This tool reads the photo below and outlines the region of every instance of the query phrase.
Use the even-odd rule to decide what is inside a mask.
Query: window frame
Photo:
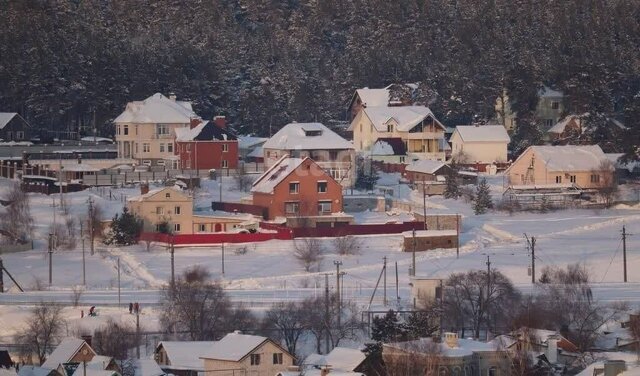
[[[226,143],[223,143],[222,146],[222,152],[227,152],[229,151],[229,147],[227,146],[230,146]]]
[[[283,363],[283,353],[273,353],[273,364],[276,365],[282,365]]]
[[[328,191],[328,182],[326,181],[318,181],[317,184],[317,193],[327,193]],[[324,190],[321,190],[321,186],[324,186]]]
[[[177,215],[181,215],[181,206],[175,206],[174,209],[174,214]]]
[[[284,209],[285,215],[298,215],[300,212],[300,202],[298,201],[288,201],[284,202]],[[295,208],[295,210],[293,211],[289,211],[288,208],[289,205],[293,205]]]
[[[317,204],[318,213],[319,215],[326,214],[331,214],[332,212],[332,201],[330,200],[319,200]],[[328,210],[324,210],[327,206],[328,204]]]
[[[260,355],[262,354],[250,354],[250,365],[253,366],[259,366],[261,362],[261,358]]]
[[[179,232],[177,233],[181,232],[181,224],[179,223],[174,223],[174,232]]]
[[[289,188],[288,190],[289,194],[299,194],[300,192],[300,182],[298,181],[294,181],[296,182],[289,182]],[[295,187],[295,189],[291,189]]]

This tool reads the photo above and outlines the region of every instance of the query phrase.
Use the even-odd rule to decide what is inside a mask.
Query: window
[[[273,353],[273,364],[279,365],[283,364],[283,354],[281,353]]]
[[[228,161],[226,160],[222,160],[222,168],[228,168]]]
[[[147,153],[150,152],[150,144],[148,143],[143,143],[143,153]]]
[[[157,124],[156,128],[156,132],[158,136],[167,135],[169,134],[169,127],[165,124]]]
[[[250,361],[252,366],[255,366],[260,365],[260,354],[251,354],[250,357]]]
[[[190,151],[191,149],[191,144],[186,144],[186,151]]]
[[[167,143],[167,152],[172,153],[173,153],[173,143],[169,143],[168,145]]]
[[[129,131],[128,133],[129,128],[128,130],[128,125],[124,125],[123,128],[123,133],[124,135],[128,135]]]
[[[360,132],[362,132],[362,122],[361,124],[360,122],[359,127]]]
[[[399,158],[399,162],[402,163],[406,162],[405,161],[405,157],[404,156],[400,156]]]
[[[222,152],[228,152],[228,144],[224,143],[223,145],[222,143]]]
[[[293,183],[289,183],[289,193],[291,194],[295,194],[299,193],[300,185],[300,183],[298,182],[291,182]]]
[[[498,371],[496,367],[492,367],[488,370],[487,375],[490,376],[498,376]]]
[[[555,178],[555,182],[558,184],[562,183],[562,176],[556,176]]]
[[[24,132],[22,131],[16,131],[16,138],[17,140],[21,140],[24,139]]]
[[[331,169],[328,171],[334,180],[340,181],[344,177],[346,176],[346,171],[341,169]]]
[[[559,102],[555,101],[554,100],[551,104],[551,108],[555,110],[555,109],[559,109]]]
[[[285,205],[285,214],[291,215],[295,215],[299,213],[299,202],[286,202]]]
[[[161,227],[162,225],[160,224],[156,224],[155,226],[156,232],[161,232]]]
[[[553,119],[545,119],[545,127],[550,128],[553,126]]]
[[[164,208],[159,206],[160,207],[156,207],[156,214],[161,215],[165,214],[164,213]]]
[[[576,175],[571,175],[570,178],[570,182],[572,183],[576,183]]]
[[[135,153],[138,153],[139,148],[139,144],[137,143],[135,143]]]
[[[326,214],[331,213],[331,201],[319,201],[318,204],[318,213],[321,214]]]
[[[317,192],[320,193],[326,193],[327,191],[327,183],[326,181],[322,181],[317,183]]]
[[[166,193],[165,196],[166,198],[170,198],[171,197],[170,193]]]
[[[393,124],[387,124],[387,132],[392,133],[393,131]]]
[[[206,232],[206,224],[199,224],[198,227],[198,231],[201,232]]]
[[[160,144],[159,148],[161,153],[164,153],[165,149],[165,145],[164,143],[160,143]]]
[[[600,175],[596,174],[592,174],[590,177],[591,184],[592,183],[599,183],[600,181]]]
[[[177,224],[174,224],[174,231],[176,232],[180,232],[181,230],[181,225],[179,223],[175,223]]]
[[[174,209],[174,214],[179,215],[181,214],[181,207],[179,206],[175,206]]]
[[[122,127],[118,126],[116,128],[116,134],[119,135],[121,134],[121,128]]]
[[[338,158],[338,151],[330,151],[329,154],[329,160],[334,161],[336,161]]]
[[[191,167],[191,160],[187,160],[186,162],[186,166],[184,166],[188,169],[192,168]]]

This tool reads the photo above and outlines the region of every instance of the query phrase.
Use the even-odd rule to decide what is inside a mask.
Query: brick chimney
[[[190,129],[192,129],[199,125],[202,121],[200,118],[190,118]]]
[[[149,191],[149,185],[145,183],[141,183],[140,185],[140,189],[141,195],[147,194]]]
[[[226,120],[225,116],[215,116],[213,119],[214,124],[219,128],[224,129],[226,129]]]

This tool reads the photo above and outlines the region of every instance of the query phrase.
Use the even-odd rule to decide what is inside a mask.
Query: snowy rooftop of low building
[[[227,335],[213,345],[206,354],[202,354],[201,358],[232,361],[239,361],[267,340],[266,337],[251,335],[247,335],[235,332]]]
[[[0,129],[2,129],[18,114],[16,113],[12,113],[0,112]]]
[[[332,369],[342,371],[353,371],[365,360],[366,356],[361,350],[342,347],[335,347],[330,353],[325,356],[326,364],[330,366]]]
[[[538,96],[542,98],[561,98],[564,96],[563,92],[544,86],[543,88],[538,91]]]
[[[384,107],[388,106],[389,102],[389,89],[387,88],[377,89],[364,88],[360,89],[357,89],[356,92],[360,99],[363,105],[370,107]]]
[[[319,150],[354,149],[353,144],[340,136],[322,124],[320,123],[289,123],[282,128],[263,144],[263,149],[288,150]]]
[[[40,367],[29,365],[24,365],[19,368],[18,376],[47,376],[53,372],[54,372],[54,370],[47,368]]]
[[[43,368],[56,369],[61,363],[65,363],[69,361],[80,349],[86,342],[81,339],[69,337],[63,339],[42,365]],[[95,355],[95,352],[92,353]]]
[[[419,230],[415,232],[416,237],[428,237],[449,236],[454,236],[458,233],[454,230]],[[413,238],[413,231],[407,231],[402,233],[404,238]]]
[[[192,370],[204,370],[204,365],[201,358],[206,354],[211,352],[217,341],[163,341],[158,344],[158,347],[162,346],[165,350],[170,364],[169,368],[173,369]]]
[[[446,344],[444,340],[436,344],[438,346],[433,350],[431,350],[435,344],[431,338],[421,338],[417,340],[404,342],[385,344],[387,346],[398,349],[419,354],[430,351],[435,351],[444,357],[461,357],[473,355],[473,353],[482,352],[490,352],[499,351],[494,344],[482,342],[471,339],[457,339],[457,345],[452,347]]]
[[[72,172],[95,172],[100,171],[100,169],[84,163],[71,163],[67,164],[63,164],[63,171]]]
[[[398,131],[406,132],[412,129],[428,117],[433,118],[435,123],[444,130],[446,128],[440,123],[439,123],[429,108],[422,106],[399,106],[395,107],[368,107],[363,109],[364,113],[371,121],[378,132],[387,132],[387,125],[391,122],[395,122]]]
[[[263,147],[261,146],[256,146],[248,155],[247,153],[247,157],[252,158],[263,158],[264,156],[263,151]]]
[[[419,160],[413,162],[406,167],[405,171],[417,172],[427,174],[432,174],[440,169],[445,166],[444,162],[432,160]]]
[[[305,159],[288,157],[287,155],[284,155],[270,168],[261,175],[253,184],[251,192],[272,193],[275,187],[285,178],[289,175],[301,165]]]
[[[565,145],[563,146],[531,146],[536,158],[540,159],[547,167],[548,171],[560,171],[564,172],[575,171],[588,171],[601,169],[603,162],[608,162],[609,160],[598,145]]]
[[[457,125],[453,138],[457,132],[464,142],[503,142],[510,143],[510,138],[504,126],[500,125]]]
[[[239,148],[241,149],[245,149],[253,147],[262,144],[268,140],[268,138],[252,136],[238,136]]]
[[[113,143],[113,139],[109,138],[101,137],[85,136],[87,137],[83,137],[79,140],[86,142],[104,142]]]
[[[565,130],[567,125],[572,121],[580,122],[581,120],[581,116],[575,115],[568,115],[559,121],[548,130],[547,133],[560,134],[562,134]]]
[[[191,102],[178,101],[168,98],[160,93],[156,93],[142,101],[137,101],[129,102],[124,111],[113,121],[116,123],[154,123],[189,124],[192,118],[199,118],[192,109]]]
[[[161,376],[167,374],[160,367],[154,359],[142,359],[135,361],[134,365],[135,369],[135,373],[134,376]]]
[[[139,202],[149,198],[160,192],[164,190],[169,190],[169,192],[175,192],[181,195],[181,197],[184,196],[188,196],[180,190],[174,187],[160,187],[162,188],[153,189],[148,191],[147,193],[135,196],[133,196],[127,199],[127,201],[135,201]]]
[[[237,140],[237,137],[226,129],[221,128],[214,123],[207,120],[202,122],[193,128],[189,127],[184,127],[175,129],[176,139],[177,142],[197,141],[232,141]]]

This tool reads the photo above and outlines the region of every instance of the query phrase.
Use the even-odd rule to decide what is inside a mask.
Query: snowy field
[[[450,273],[486,268],[487,254],[491,260],[491,266],[500,270],[525,292],[531,290],[531,277],[527,274],[530,261],[523,233],[537,237],[536,268],[538,274],[546,266],[562,266],[580,261],[589,269],[596,285],[595,296],[602,300],[627,300],[636,306],[640,301],[640,207],[624,205],[606,210],[568,210],[545,213],[526,212],[514,214],[495,212],[478,216],[474,215],[470,204],[460,200],[447,200],[440,197],[429,197],[427,201],[427,213],[460,213],[463,217],[459,259],[455,249],[443,249],[419,253],[417,257],[417,276],[446,278]],[[320,293],[324,282],[323,272],[335,272],[334,259],[343,262],[345,296],[366,306],[380,273],[385,255],[389,263],[387,279],[388,295],[396,299],[395,263],[399,271],[398,291],[403,299],[408,298],[408,270],[411,264],[411,253],[402,252],[402,237],[390,235],[360,236],[362,247],[357,255],[339,256],[333,249],[331,239],[321,239],[326,253],[318,271],[306,272],[293,256],[295,242],[276,240],[253,244],[225,246],[225,275],[221,269],[221,247],[193,248],[177,248],[175,256],[176,274],[193,265],[203,265],[228,288],[232,299],[263,306],[277,300],[298,299]],[[44,239],[53,220],[52,202],[59,197],[33,194],[31,198],[32,209],[36,222],[36,249],[29,251],[2,255],[5,265],[25,288],[31,290],[44,286],[44,290],[20,294],[5,277],[5,284],[12,292],[0,296],[0,317],[0,328],[16,328],[27,308],[15,304],[50,300],[69,301],[72,287],[82,283],[82,253],[79,242],[75,250],[55,252],[53,256],[53,287],[47,288],[48,264]],[[96,255],[89,255],[87,244],[86,260],[87,290],[82,298],[85,303],[117,304],[117,259],[121,266],[120,284],[123,304],[132,300],[153,303],[170,277],[170,259],[168,250],[156,245],[148,252],[142,245],[120,248],[98,245]],[[109,218],[122,209],[122,198],[138,194],[138,188],[122,188],[112,191],[112,201],[107,193],[90,190],[67,195],[73,217],[80,218],[86,215],[88,197],[92,198],[105,212],[105,218]],[[210,201],[219,199],[220,187],[216,181],[206,181],[196,195],[196,207],[199,213],[211,212]],[[411,213],[378,213],[366,212],[355,215],[359,223],[384,223],[390,220],[411,220]],[[396,196],[422,205],[422,196],[397,183],[397,175],[383,175],[385,185],[397,185]],[[627,239],[629,284],[622,287],[622,249],[620,232],[624,224],[631,236]],[[223,181],[223,200],[238,201],[247,194],[233,189],[233,180],[229,178]],[[490,178],[494,195],[501,195],[502,177]],[[116,308],[103,306],[104,312],[118,316],[123,313]],[[79,308],[67,308],[65,312],[69,317],[79,317]],[[148,319],[151,330],[156,324],[151,311]],[[248,252],[240,254],[234,250],[245,247]],[[6,329],[0,335],[9,336],[12,330]],[[330,277],[330,284],[335,284],[335,277]],[[379,293],[374,304],[382,300]],[[5,189],[7,180],[0,182]]]

